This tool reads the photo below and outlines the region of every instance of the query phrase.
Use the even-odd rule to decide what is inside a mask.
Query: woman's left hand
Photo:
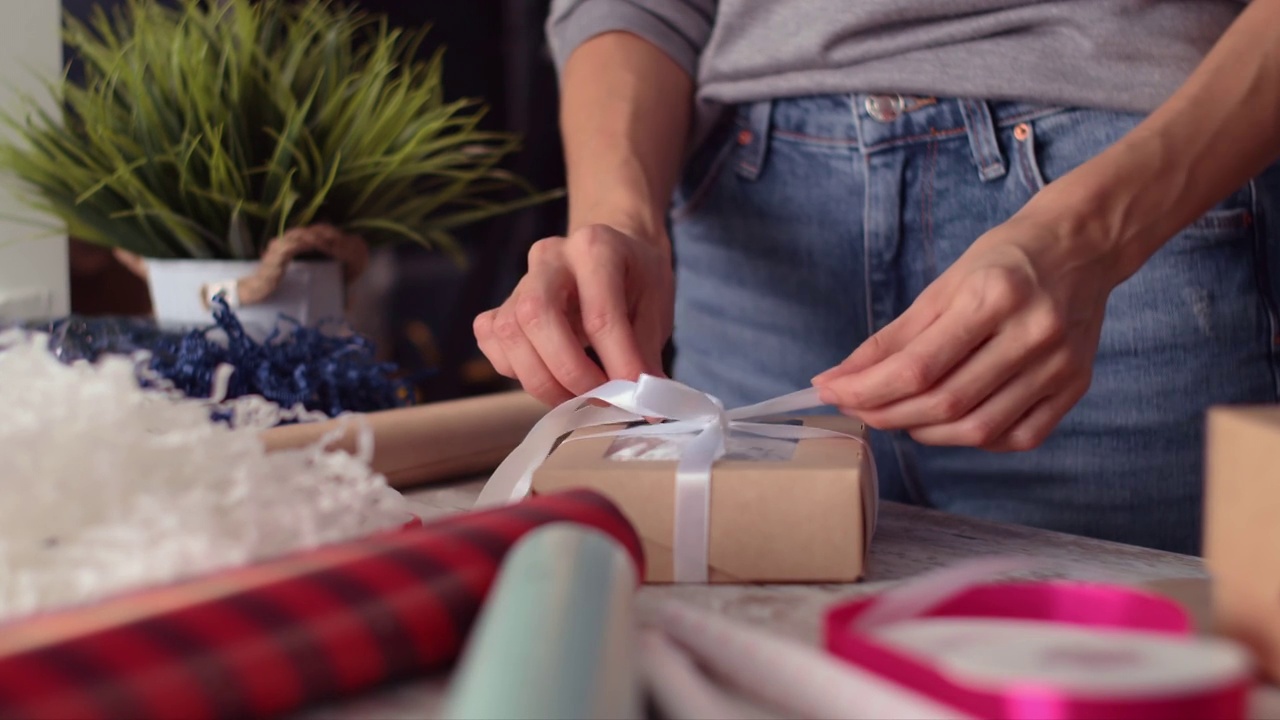
[[[1038,447],[1088,389],[1108,295],[1177,232],[1280,157],[1280,104],[1257,99],[1280,97],[1280,1],[1260,0],[1247,5],[1184,84],[1134,129],[1102,153],[1045,187],[1015,217],[981,237],[896,320],[859,347],[845,362],[814,379],[825,400],[881,429],[905,429],[921,443],[1017,450]],[[1223,137],[1234,138],[1228,152],[1220,145]]]
[[[997,451],[1027,450],[1039,446],[1088,389],[1108,296],[1121,278],[1107,249],[1051,216],[1035,216],[1030,205],[1020,215],[986,233],[925,290],[904,314],[875,334],[839,365],[813,379],[824,401],[880,430],[905,430],[923,444],[972,446]]]

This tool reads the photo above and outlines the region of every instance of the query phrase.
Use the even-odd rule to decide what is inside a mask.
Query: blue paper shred
[[[411,405],[415,378],[400,376],[394,363],[377,362],[373,342],[335,321],[309,327],[283,315],[277,328],[261,343],[248,335],[237,317],[222,298],[217,296],[213,310],[214,325],[181,333],[165,332],[151,323],[129,319],[101,320],[75,317],[59,320],[43,330],[50,333],[50,347],[63,362],[94,361],[103,354],[129,354],[142,350],[150,352],[149,369],[167,380],[189,397],[210,398],[217,369],[223,364],[233,366],[226,397],[230,399],[256,394],[287,408],[298,405],[333,416],[346,412],[369,412]]]

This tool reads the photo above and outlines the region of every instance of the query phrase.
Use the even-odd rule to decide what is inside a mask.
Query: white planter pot
[[[330,260],[295,261],[289,264],[276,290],[262,302],[233,308],[236,315],[253,338],[264,339],[277,326],[281,313],[305,325],[313,325],[325,320],[342,319],[344,314],[344,289],[342,268],[338,262]],[[237,279],[253,274],[257,267],[257,261],[187,260],[150,260],[146,261],[150,294],[157,323],[166,328],[206,327],[214,323],[213,310],[206,301],[205,288],[212,286],[232,286]]]

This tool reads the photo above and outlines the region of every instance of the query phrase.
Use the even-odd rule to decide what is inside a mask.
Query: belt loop
[[[754,181],[759,177],[763,169],[770,140],[773,104],[772,99],[753,103],[749,109],[747,117],[748,126],[745,132],[739,134],[739,143],[741,147],[736,166],[736,173],[744,179]]]
[[[980,176],[983,181],[992,181],[1007,174],[1007,167],[999,145],[994,123],[988,104],[982,100],[962,99],[960,105],[966,128],[972,154]]]

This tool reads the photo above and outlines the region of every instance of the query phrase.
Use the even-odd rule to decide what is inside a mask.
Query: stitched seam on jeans
[[[1248,228],[1252,223],[1252,212],[1247,209],[1240,209],[1209,213],[1200,217],[1187,227],[1191,229],[1218,230],[1236,230]]]
[[[1038,168],[1035,153],[1035,145],[1036,135],[1034,126],[1029,126],[1029,131],[1026,137],[1020,141],[1022,146],[1018,152],[1019,162],[1023,170],[1024,182],[1033,195],[1038,193],[1047,185]]]
[[[968,133],[965,127],[940,130],[932,130],[928,133],[917,134],[889,139],[865,148],[868,153],[901,145],[936,138],[948,139]],[[997,120],[993,117],[993,122],[996,127],[1002,128],[1022,122],[1036,120],[1066,111],[1066,108],[1048,108],[1011,116]]]
[[[753,176],[760,170],[758,165],[751,164],[746,161],[740,161],[738,165],[738,170]]]
[[[737,145],[727,140],[725,145],[719,150],[711,161],[706,174],[681,206],[672,210],[669,215],[669,219],[673,222],[678,222],[688,218],[699,209],[722,174],[725,166],[731,162],[731,157]],[[739,123],[734,128],[741,127]]]
[[[928,145],[928,150],[926,154],[926,168],[922,206],[922,219],[923,241],[925,254],[926,272],[930,280],[937,278],[937,257],[933,234],[933,217],[932,213],[935,188],[935,178],[938,153],[938,142],[933,142]]]
[[[962,115],[965,119],[969,131],[973,133],[973,139],[977,147],[978,158],[975,158],[981,172],[985,174],[991,165],[989,161],[991,150],[987,143],[988,135],[986,122],[979,126],[978,118],[971,112],[972,108],[968,103],[962,102],[960,106]]]
[[[945,130],[932,130],[928,133],[900,137],[885,141],[868,147],[866,152],[872,152],[914,142],[932,139],[947,139],[962,136],[967,132],[964,128],[953,128]]]
[[[993,122],[997,128],[1001,128],[1008,127],[1023,122],[1027,122],[1041,119],[1065,112],[1068,108],[1049,108],[1031,111],[998,119],[993,117]]]
[[[856,138],[832,138],[810,135],[793,131],[783,130],[774,130],[773,134],[775,138],[804,143],[811,143],[825,146],[840,147],[856,146],[857,142]]]

